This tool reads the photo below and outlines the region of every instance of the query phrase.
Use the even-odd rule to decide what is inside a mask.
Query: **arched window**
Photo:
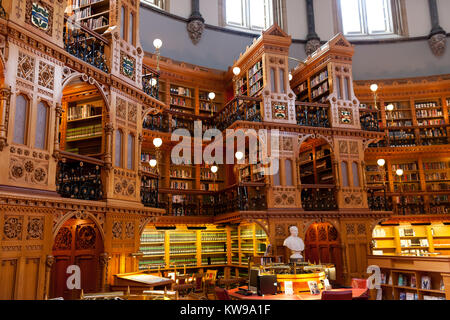
[[[285,162],[285,176],[286,186],[293,186],[293,180],[292,165],[292,161],[288,159],[286,159]]]
[[[18,95],[16,98],[15,116],[14,121],[14,131],[13,142],[20,144],[26,144],[26,131],[29,109],[29,101],[26,97],[22,95]]]
[[[359,174],[358,166],[357,162],[353,162],[352,165],[353,184],[353,187],[360,187],[360,183]]]
[[[342,185],[343,187],[347,187],[349,186],[348,171],[348,165],[346,161],[342,161],[341,164],[342,181]]]
[[[253,30],[265,30],[273,24],[273,0],[222,0],[222,3],[225,2],[225,17],[224,21],[227,26],[238,27]]]
[[[407,35],[407,25],[405,13],[406,11],[404,0],[334,0],[336,4],[338,28],[337,32],[342,32],[347,36],[371,36],[392,34]]]
[[[132,170],[134,169],[134,136],[130,133],[129,135],[128,133],[127,148],[127,169]]]
[[[164,10],[168,10],[167,6],[167,2],[169,1],[163,0],[141,0],[142,3],[148,4],[159,8]]]
[[[129,36],[128,41],[134,46],[136,45],[135,36],[135,30],[134,32],[135,24],[135,14],[131,12],[129,16],[130,21],[129,22]]]
[[[47,137],[48,127],[47,129],[48,117],[48,106],[44,102],[40,101],[37,106],[37,117],[36,124],[35,143],[35,147],[39,149],[46,149]]]
[[[116,130],[115,145],[115,166],[118,167],[122,167],[122,159],[123,151],[122,138],[123,134],[121,130]]]
[[[125,40],[126,40],[125,35],[126,37],[126,10],[124,6],[122,6],[121,9],[121,38]]]

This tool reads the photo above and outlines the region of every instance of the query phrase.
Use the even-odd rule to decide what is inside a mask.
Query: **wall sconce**
[[[160,57],[160,49],[162,46],[162,40],[161,40],[157,38],[153,42],[153,44],[156,50],[157,60],[157,70],[159,73],[160,69],[159,67]]]

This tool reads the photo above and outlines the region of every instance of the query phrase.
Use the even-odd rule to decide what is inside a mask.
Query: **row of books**
[[[174,254],[191,253],[196,253],[196,246],[191,244],[187,245],[171,245],[170,248],[170,254]]]
[[[419,196],[404,196],[403,199],[404,203],[409,204],[418,204],[423,203],[423,198]],[[403,201],[401,199],[397,198],[396,197],[395,201],[398,205],[399,204]],[[400,237],[403,237],[401,234]]]
[[[415,163],[410,163],[396,164],[392,164],[392,170],[395,171],[399,169],[401,169],[405,171],[414,171],[418,170],[418,168],[417,163],[413,162]]]
[[[191,203],[193,202],[193,198],[191,196],[181,195],[173,195],[172,198],[172,203]]]
[[[424,162],[423,165],[424,170],[437,170],[446,169],[450,168],[449,165],[450,163],[444,162]]]
[[[443,113],[441,109],[432,109],[430,110],[416,110],[416,114],[417,118],[438,117],[442,117],[443,115]]]
[[[402,121],[396,120],[398,121],[393,123],[391,122],[387,122],[387,127],[402,127],[411,126],[413,125],[411,120]]]
[[[171,178],[192,178],[192,172],[191,170],[183,169],[172,169],[171,168],[170,173]]]
[[[226,241],[227,239],[227,234],[225,233],[217,233],[219,232],[211,233],[206,233],[202,232],[201,235],[202,242],[203,241]]]
[[[201,190],[206,191],[219,191],[219,185],[217,184],[210,184],[202,183],[201,186]]]
[[[97,18],[86,19],[88,20],[83,21],[83,25],[88,28],[94,30],[99,28],[104,27],[109,25],[109,21],[105,16],[101,16]]]
[[[436,172],[434,173],[425,173],[425,180],[428,181],[443,180],[447,180],[448,178],[447,173],[445,172]]]
[[[66,134],[66,138],[68,141],[100,135],[102,134],[102,124],[98,124],[96,125],[91,125],[82,127],[74,128],[67,129]]]
[[[182,95],[182,96],[191,97],[191,89],[179,86],[180,87],[175,87],[171,86],[170,91],[171,94]]]
[[[386,114],[386,120],[390,121],[391,120],[407,119],[411,119],[411,113],[408,111],[393,111]]]
[[[392,132],[393,131],[389,132],[389,138],[395,140],[411,140],[415,141],[415,135],[413,132],[409,131],[396,131]]]
[[[421,138],[436,137],[446,137],[447,135],[447,133],[445,129],[441,128],[435,128],[431,129],[431,128],[429,129],[421,130],[420,132],[420,136]]]
[[[316,76],[311,79],[311,87],[315,87],[314,86],[328,78],[328,70],[325,70],[321,72]]]
[[[405,173],[400,177],[396,175],[394,177],[394,181],[397,182],[401,181],[404,182],[412,182],[410,181],[416,182],[414,181],[419,181],[419,173]]]
[[[191,188],[189,183],[185,182],[177,181],[171,181],[171,189],[184,190],[186,190]]]
[[[417,184],[411,183],[407,183],[409,184],[403,184],[400,188],[400,185],[399,184],[395,184],[394,187],[394,191],[397,192],[401,191],[402,192],[415,191],[419,191],[420,189],[420,187],[418,183]],[[397,200],[399,201],[398,198]]]
[[[197,259],[192,257],[180,257],[182,258],[176,257],[178,258],[170,258],[170,264],[173,265],[180,265],[193,266],[197,265]]]
[[[164,242],[165,238],[165,234],[163,232],[159,233],[148,233],[144,232],[141,237],[141,241],[142,243],[157,242]]]
[[[210,113],[211,109],[213,112],[217,112],[218,110],[218,109],[217,105],[205,102],[201,102],[200,105],[200,110],[205,111],[209,111]]]
[[[79,8],[85,6],[94,4],[100,2],[105,1],[103,0],[72,0],[72,5],[73,9]]]
[[[262,69],[260,70],[249,78],[249,85],[251,86],[257,82],[258,81],[262,79],[263,75],[263,71]]]
[[[329,90],[328,82],[324,82],[323,84],[319,86],[311,92],[312,99],[313,98],[315,98],[321,95]]]
[[[201,173],[201,179],[204,180],[214,180],[212,179],[217,178],[217,175],[213,173],[209,170],[202,170]]]
[[[420,103],[416,103],[415,106],[416,109],[433,108],[440,106],[435,102],[422,102]]]
[[[202,253],[211,252],[226,252],[226,245],[222,244],[202,244]]]
[[[263,60],[259,61],[253,66],[249,69],[248,74],[249,72],[249,77],[250,77],[260,70],[261,68],[262,70],[262,61]]]
[[[445,123],[446,122],[442,119],[435,119],[431,120],[418,120],[417,122],[419,127],[420,126],[439,125],[444,125]]]
[[[184,98],[176,97],[172,97],[171,95],[170,99],[170,103],[171,105],[187,107],[191,107],[191,106],[186,104],[186,100]]]
[[[72,106],[68,108],[67,116],[67,120],[69,121],[82,119],[99,115],[103,114],[102,113],[102,107],[98,105],[90,104],[84,104],[86,105],[82,105]]]
[[[263,86],[263,81],[257,81],[256,83],[251,86],[250,91],[250,96],[252,96],[256,94]]]
[[[154,259],[156,260],[151,260],[139,261],[139,270],[145,270],[151,267],[155,268],[160,267],[162,268],[165,267],[165,263],[164,259]]]
[[[415,246],[426,247],[430,246],[427,239],[419,239],[415,238],[417,239],[401,239],[400,242],[400,246],[403,247],[411,247]]]
[[[450,190],[450,183],[432,183],[428,184],[428,182],[426,186],[427,191],[445,191]]]
[[[153,156],[155,155],[153,155],[149,153],[141,153],[141,161],[144,162],[148,162],[156,157]]]
[[[196,233],[184,233],[179,232],[175,233],[170,233],[170,242],[176,242],[187,241],[191,241],[195,242],[196,240]]]
[[[207,258],[202,258],[202,265],[212,265],[227,264],[227,260],[226,257],[209,257]]]
[[[163,247],[141,247],[140,250],[144,255],[151,256],[153,255],[156,256],[164,255],[165,253],[165,248]]]
[[[297,88],[299,93],[300,93],[308,89],[307,82],[304,82],[300,84]]]

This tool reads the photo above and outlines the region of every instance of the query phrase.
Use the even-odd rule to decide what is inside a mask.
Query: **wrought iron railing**
[[[159,78],[160,74],[156,71],[149,67],[145,65],[144,64],[143,69],[142,82],[143,90],[145,93],[156,99],[159,99]]]
[[[376,110],[364,109],[360,109],[360,118],[361,128],[366,131],[380,131],[378,116],[378,111]]]
[[[382,187],[378,188],[372,188],[367,190],[368,204],[370,210],[373,211],[392,211],[393,207],[392,202],[392,198],[387,196],[386,193],[386,189]]]
[[[329,211],[338,209],[336,194],[336,187],[333,185],[302,185],[301,197],[303,209],[306,211]]]
[[[329,114],[329,105],[324,104],[312,103],[296,102],[296,115],[297,125],[303,126],[322,127],[330,127]]]
[[[261,122],[262,120],[260,107],[261,103],[261,99],[257,98],[242,96],[237,96],[232,100],[225,105],[221,110],[215,114],[214,119],[214,124],[217,129],[223,130],[231,126],[234,122],[239,121],[244,121]]]
[[[64,47],[67,52],[74,56],[107,73],[110,72],[105,54],[105,50],[109,45],[108,40],[95,32],[77,23],[72,18],[65,16],[64,33]]]
[[[194,190],[180,190],[160,189],[161,194],[168,195],[165,199],[160,201],[159,208],[166,208],[168,215],[179,216],[211,216],[239,211],[259,211],[267,209],[267,205],[265,187],[265,183],[246,183],[248,184],[234,185],[217,192]],[[186,200],[181,202],[173,202],[171,196],[180,194],[187,195]]]
[[[104,192],[101,177],[101,171],[103,166],[103,162],[99,160],[83,156],[71,154],[66,152],[60,151],[62,158],[58,164],[58,173],[56,177],[56,183],[57,191],[62,197],[86,200],[92,200],[97,201],[103,199]]]
[[[142,204],[146,207],[159,208],[158,183],[158,178],[150,175],[143,174],[141,178],[141,186],[140,195]]]

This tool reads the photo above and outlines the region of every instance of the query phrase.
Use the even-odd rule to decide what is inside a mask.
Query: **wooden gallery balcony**
[[[88,157],[71,153],[60,151],[61,160],[58,163],[56,182],[57,191],[62,197],[67,198],[98,201],[103,199],[104,193],[101,175],[104,165],[103,161]]]
[[[301,196],[302,206],[305,211],[332,211],[338,209],[337,203],[337,199],[336,194],[337,190],[335,185],[315,184],[308,185],[303,183],[301,186]]]
[[[158,207],[165,209],[168,214],[172,216],[215,216],[223,214],[241,211],[262,211],[267,209],[266,190],[264,183],[245,183],[233,185],[220,191],[186,190],[159,189],[159,194]]]

